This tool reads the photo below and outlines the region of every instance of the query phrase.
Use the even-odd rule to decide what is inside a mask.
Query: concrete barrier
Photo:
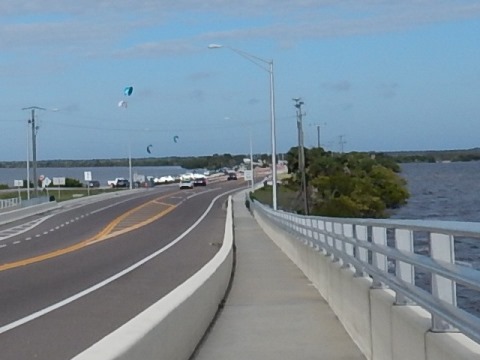
[[[392,290],[372,288],[372,281],[369,277],[357,276],[351,268],[343,265],[341,261],[332,261],[332,257],[303,239],[299,239],[271,224],[269,220],[254,209],[253,213],[259,224],[274,242],[303,272],[312,282],[336,314],[350,336],[368,360],[450,360],[455,359],[468,360],[480,360],[480,345],[461,333],[434,333],[430,331],[431,317],[429,313],[419,306],[395,305],[395,294]]]
[[[190,278],[163,298],[118,329],[74,358],[74,360],[129,360],[133,359],[152,360],[164,359],[169,360],[184,360],[189,358],[202,338],[218,310],[218,306],[223,300],[230,280],[233,263],[233,224],[232,201],[230,196],[228,203],[224,240],[221,248],[212,260]]]

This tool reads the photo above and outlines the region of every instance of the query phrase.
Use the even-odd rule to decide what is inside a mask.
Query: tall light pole
[[[38,189],[37,170],[36,147],[36,137],[38,129],[38,126],[35,125],[35,110],[48,110],[42,107],[34,106],[22,108],[22,110],[31,110],[31,119],[27,122],[31,124],[32,138],[32,161],[33,169],[34,191],[34,196],[37,197],[38,195]],[[29,180],[27,178],[27,183]]]
[[[269,73],[270,77],[270,104],[271,126],[272,167],[272,206],[274,210],[277,210],[277,179],[276,156],[276,142],[275,119],[275,107],[274,84],[274,79],[273,60],[266,60],[241,50],[236,49],[231,47],[218,44],[211,44],[207,46],[210,49],[227,48],[248,60]],[[269,65],[266,67],[261,63]]]

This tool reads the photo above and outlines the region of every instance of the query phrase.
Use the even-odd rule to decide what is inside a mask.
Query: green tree
[[[321,147],[312,149],[305,149],[306,165],[306,172],[310,209],[311,214],[315,215],[345,217],[362,217],[379,218],[388,217],[388,209],[393,209],[405,204],[409,196],[404,179],[399,176],[400,166],[390,158],[380,155],[355,152],[344,154],[335,154],[324,151]],[[299,191],[301,176],[298,165],[298,148],[291,148],[287,155],[289,172],[292,176],[287,183],[288,188]],[[301,211],[301,209],[292,209],[296,211]]]

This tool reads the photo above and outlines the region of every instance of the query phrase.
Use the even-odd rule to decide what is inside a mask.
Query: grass
[[[278,186],[277,191],[277,205],[278,209],[288,210],[291,211],[297,207],[294,205],[298,203],[298,193],[283,186]],[[273,193],[272,186],[265,186],[260,188],[253,193],[254,198],[260,202],[266,205],[272,206]]]

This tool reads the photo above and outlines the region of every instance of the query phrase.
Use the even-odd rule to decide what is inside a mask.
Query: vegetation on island
[[[310,215],[337,217],[376,218],[385,218],[389,216],[389,211],[405,204],[409,196],[405,181],[399,174],[400,168],[397,162],[391,157],[376,154],[356,153],[334,154],[321,148],[305,149],[305,169],[307,188],[306,192],[308,205],[307,210]],[[279,208],[299,213],[305,213],[303,195],[300,190],[302,174],[299,168],[298,155],[298,148],[291,148],[286,157],[290,177],[284,180],[277,197]],[[252,195],[262,202],[269,197],[256,192]]]

